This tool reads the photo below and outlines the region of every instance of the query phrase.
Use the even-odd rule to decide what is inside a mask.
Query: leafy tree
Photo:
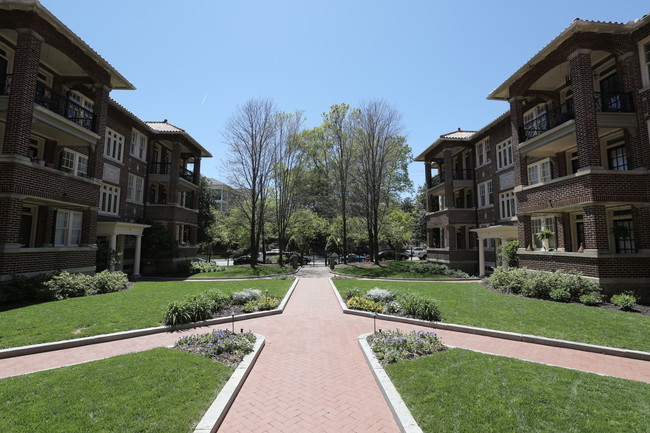
[[[211,187],[209,178],[201,177],[199,185],[199,205],[197,219],[197,242],[200,246],[202,251],[208,255],[210,261],[213,248],[216,242],[214,235],[214,231],[213,227],[216,221],[216,204],[218,196],[217,191]]]
[[[384,219],[380,233],[380,241],[384,242],[394,251],[402,249],[404,245],[412,239],[412,233],[408,229],[413,225],[413,217],[412,213],[403,210],[396,207],[391,209]]]
[[[314,239],[325,233],[327,224],[326,220],[322,218],[314,212],[308,209],[299,209],[294,216],[294,221],[288,233],[290,237],[289,245],[298,251],[303,256],[311,247]]]

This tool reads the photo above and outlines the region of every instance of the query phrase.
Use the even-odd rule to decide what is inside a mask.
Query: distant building
[[[216,209],[220,211],[228,211],[232,208],[235,193],[235,189],[224,183],[217,180],[211,178],[207,178],[208,185],[215,191],[216,195]]]
[[[607,288],[634,289],[650,298],[650,54],[650,14],[629,23],[599,22],[577,19],[566,29],[489,95],[487,99],[509,101],[510,110],[478,131],[456,131],[441,136],[415,159],[425,162],[428,205],[428,259],[484,275],[487,268],[497,265],[496,248],[504,241],[519,239],[519,264],[533,270],[577,270]],[[548,229],[554,234],[548,241],[541,242],[535,234]]]

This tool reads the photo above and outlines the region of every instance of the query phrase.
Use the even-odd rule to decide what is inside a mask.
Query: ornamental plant
[[[549,294],[550,298],[551,299],[558,302],[570,302],[571,300],[571,293],[567,290],[564,288],[555,288],[557,289],[552,289]]]
[[[388,330],[378,332],[371,335],[367,339],[370,346],[380,363],[385,366],[385,365],[411,359],[415,359],[438,352],[447,350],[446,346],[442,343],[434,332],[414,331],[406,334],[399,330]]]
[[[602,303],[601,295],[597,294],[586,294],[581,296],[580,295],[579,301],[585,305],[590,306],[596,306]]]
[[[255,299],[261,296],[261,291],[257,289],[244,289],[244,290],[232,293],[231,295],[232,303],[236,305],[243,305],[250,301]]]
[[[280,303],[280,299],[272,296],[263,296],[265,297],[260,297],[247,302],[243,308],[243,313],[249,313],[259,311],[265,311],[274,309],[278,307]]]
[[[379,288],[375,288],[370,290],[366,293],[366,296],[376,302],[385,303],[392,301],[396,297],[393,293],[388,290]]]
[[[365,311],[376,312],[378,313],[383,311],[384,306],[381,303],[373,301],[373,300],[367,297],[354,296],[347,300],[346,304],[348,308],[353,309]]]
[[[637,298],[631,293],[622,293],[611,296],[610,302],[618,307],[624,311],[629,311],[633,310],[637,302]]]
[[[208,358],[225,363],[233,367],[240,363],[245,355],[252,352],[256,338],[251,332],[237,334],[227,330],[215,330],[210,333],[190,336],[180,338],[174,345],[174,348],[201,355]]]

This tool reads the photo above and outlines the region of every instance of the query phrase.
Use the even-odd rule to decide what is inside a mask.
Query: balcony
[[[195,178],[194,173],[194,172],[182,166],[180,168],[180,176],[181,178],[186,180],[191,183],[194,183]]]
[[[562,104],[558,107],[543,114],[525,123],[520,133],[521,141],[523,142],[533,138],[562,124],[569,120],[574,119],[575,115],[572,102]]]
[[[452,179],[454,180],[469,181],[473,180],[474,173],[474,169],[453,169],[452,172]],[[433,188],[444,183],[444,172],[433,177],[430,182],[429,188]]]
[[[35,103],[61,116],[90,131],[96,132],[95,123],[95,117],[93,112],[71,100],[65,95],[56,92],[41,82],[38,81],[35,98]]]
[[[166,175],[170,174],[170,170],[171,164],[166,162],[155,162],[149,164],[149,173],[152,174],[159,174]]]

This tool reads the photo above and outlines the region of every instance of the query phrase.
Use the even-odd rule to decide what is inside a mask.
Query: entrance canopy
[[[469,230],[477,234],[479,241],[478,243],[479,247],[479,272],[480,276],[485,276],[485,254],[483,240],[488,239],[497,239],[496,245],[500,245],[503,241],[518,239],[518,229],[516,226],[506,225],[497,225],[481,228],[471,229]]]
[[[140,275],[141,247],[141,242],[143,231],[146,228],[152,227],[150,225],[122,222],[97,222],[97,236],[107,236],[110,240],[110,246],[112,250],[118,250],[118,236],[119,238],[119,249],[122,250],[124,243],[124,236],[135,236],[136,238],[133,276],[136,277]],[[110,267],[111,272],[115,270],[115,266],[113,263]]]

